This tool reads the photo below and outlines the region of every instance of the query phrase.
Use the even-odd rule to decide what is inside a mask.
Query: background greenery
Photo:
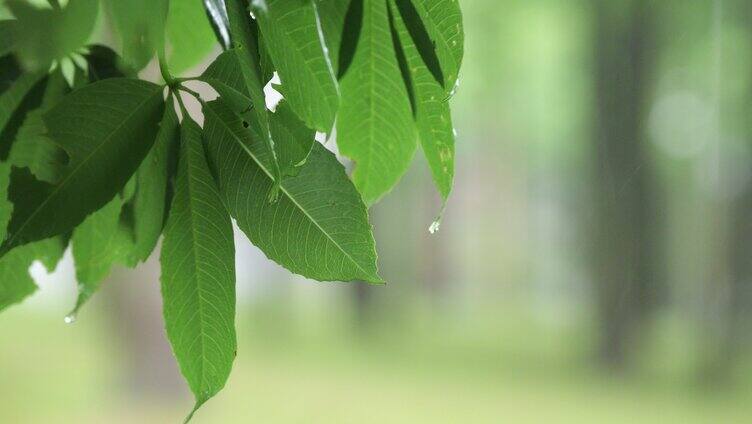
[[[386,288],[314,283],[293,278],[238,236],[238,358],[226,389],[196,415],[195,422],[653,422],[744,423],[752,416],[752,382],[749,247],[752,135],[752,10],[745,0],[663,1],[618,0],[605,9],[588,0],[469,0],[462,2],[467,39],[460,89],[452,101],[458,135],[457,182],[438,235],[426,231],[441,207],[425,163],[418,161],[401,185],[372,211]],[[0,422],[178,422],[192,402],[164,339],[159,300],[157,257],[136,272],[118,269],[74,326],[62,322],[76,296],[70,253],[53,276],[34,265],[43,289],[30,300],[5,312],[0,322]],[[626,139],[622,146],[642,146],[636,160],[628,151],[599,157],[605,133]],[[636,250],[652,252],[649,259],[626,255],[617,242],[639,232]],[[631,82],[619,72],[603,75],[610,65],[622,70],[627,56],[644,77]],[[642,219],[621,221],[616,210]],[[644,273],[647,266],[652,277],[618,279]],[[615,104],[599,102],[611,95]],[[599,233],[604,227],[624,230]]]

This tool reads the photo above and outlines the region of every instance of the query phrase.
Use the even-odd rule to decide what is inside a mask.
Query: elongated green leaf
[[[236,53],[246,88],[253,102],[253,111],[261,128],[262,138],[271,159],[271,171],[276,184],[272,186],[269,195],[270,199],[274,200],[278,195],[278,191],[281,180],[281,171],[276,154],[275,148],[270,129],[268,112],[265,102],[263,77],[260,65],[260,59],[257,32],[254,36],[254,30],[246,0],[227,0],[226,3],[233,43],[233,49]]]
[[[411,80],[416,94],[416,117],[421,146],[429,164],[435,184],[444,200],[448,198],[452,187],[454,172],[454,162],[455,138],[449,105],[445,98],[445,90],[437,82],[425,63],[401,15],[396,14],[395,19],[400,38],[412,76]]]
[[[228,209],[246,235],[271,259],[295,273],[321,281],[340,281],[363,280],[378,283],[382,281],[377,274],[375,249],[365,205],[334,155],[317,143],[297,176],[285,178],[282,183],[280,201],[270,205],[266,202],[264,194],[272,184],[269,156],[262,147],[258,125],[253,122],[247,130],[240,119],[220,100],[208,104],[203,110],[206,118],[204,135],[210,161]]]
[[[417,10],[428,33],[435,44],[437,56],[443,72],[445,80],[444,88],[447,93],[451,93],[455,88],[464,53],[464,33],[459,0],[410,0]]]
[[[192,413],[225,386],[236,352],[235,313],[235,257],[232,225],[208,168],[201,139],[200,128],[187,117],[182,124],[182,139],[175,195],[165,231],[161,257],[162,274],[161,281],[166,331],[181,370],[196,398],[196,404]]]
[[[4,240],[6,233],[8,223],[10,219],[13,206],[11,202],[8,199],[8,188],[10,180],[10,164],[6,162],[4,163],[0,163],[0,240]]]
[[[69,161],[56,185],[39,181],[25,168],[14,168],[11,174],[10,198],[14,205],[13,215],[9,224],[8,237],[0,248],[0,253],[5,253],[11,248],[67,232],[82,222],[86,216],[109,202],[126,184],[153,144],[163,110],[162,87],[143,81],[116,78],[101,81],[72,92],[44,117],[51,138],[68,153]]]
[[[159,48],[164,45],[164,32],[168,9],[168,0],[104,0],[110,16],[119,35],[123,59],[136,69],[141,69],[149,62]]]
[[[366,203],[373,204],[396,184],[408,168],[417,145],[416,133],[407,92],[397,61],[388,20],[386,0],[364,0],[363,21],[357,49],[352,63],[341,81],[342,102],[337,125],[337,141],[340,152],[357,162],[353,178]]]
[[[394,0],[394,2],[404,25],[410,35],[412,42],[422,59],[423,64],[431,73],[437,82],[443,87],[445,83],[445,79],[436,52],[435,44],[431,39],[421,18],[417,10],[413,4],[412,0]]]
[[[167,39],[170,49],[168,60],[171,72],[179,73],[196,65],[211,52],[216,45],[213,31],[202,2],[198,1],[185,1],[170,1],[166,27]]]
[[[167,208],[167,192],[169,181],[172,176],[171,163],[177,154],[179,134],[178,118],[171,103],[165,110],[154,146],[136,173],[136,191],[133,198],[125,207],[125,212],[132,223],[135,243],[126,264],[133,266],[137,263],[146,261],[154,249],[162,232]]]
[[[57,237],[27,245],[14,250],[0,259],[0,311],[12,305],[20,302],[35,292],[37,288],[29,273],[29,269],[33,262],[38,259],[45,265],[48,271],[52,272],[65,251],[66,243],[62,237]]]
[[[127,229],[121,225],[120,219],[123,202],[122,196],[118,195],[101,209],[88,216],[81,225],[76,228],[71,241],[73,254],[76,266],[76,276],[78,283],[78,298],[73,313],[77,313],[80,309],[100,287],[101,283],[110,273],[112,266],[126,257],[132,249],[133,240]]]
[[[319,20],[323,32],[327,52],[336,75],[338,75],[340,46],[342,39],[347,11],[350,4],[350,0],[315,0],[318,11]]]
[[[38,8],[22,0],[6,0],[9,7],[18,20],[15,42],[15,53],[26,68],[32,70],[47,70],[53,60],[61,59],[84,45],[88,39],[94,27],[97,16],[99,0],[69,0],[62,9],[46,8]]]
[[[308,126],[323,132],[328,132],[332,129],[339,102],[339,94],[333,67],[326,53],[326,46],[323,32],[314,0],[291,1],[287,0],[267,0],[263,2],[252,2],[252,7],[270,55],[284,87],[286,96],[290,106]]]

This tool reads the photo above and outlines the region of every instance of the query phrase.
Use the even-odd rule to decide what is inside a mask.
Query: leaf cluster
[[[367,209],[395,186],[407,169],[420,144],[444,201],[450,194],[454,170],[454,135],[448,101],[455,91],[463,52],[462,20],[457,0],[208,0],[190,2],[162,0],[71,0],[41,5],[20,0],[6,0],[12,18],[0,20],[0,310],[29,296],[36,288],[27,271],[32,262],[40,261],[52,271],[68,246],[72,248],[80,292],[70,322],[117,264],[133,267],[148,259],[162,238],[160,262],[165,328],[180,368],[196,398],[194,411],[225,386],[235,355],[235,251],[232,221],[269,258],[292,272],[319,281],[364,281],[380,285],[375,245]],[[333,152],[316,140],[317,133],[335,137],[339,152],[355,163],[350,176]],[[216,47],[223,51],[199,76],[186,77],[181,75]],[[106,15],[116,34],[111,47],[97,42],[98,21]],[[163,81],[154,82],[138,77],[140,71],[157,57]],[[280,82],[273,87],[285,98],[272,110],[267,107],[267,89],[275,73]],[[209,84],[219,97],[209,102],[189,87],[197,81]],[[202,108],[192,116],[183,103],[184,95],[195,96]]]

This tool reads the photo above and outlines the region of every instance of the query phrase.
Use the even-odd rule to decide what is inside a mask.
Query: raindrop
[[[77,316],[75,312],[73,312],[66,316],[64,319],[65,324],[72,324],[76,322],[77,318]]]
[[[440,226],[441,224],[440,220],[436,220],[430,225],[429,230],[428,230],[430,234],[435,234],[440,230]]]

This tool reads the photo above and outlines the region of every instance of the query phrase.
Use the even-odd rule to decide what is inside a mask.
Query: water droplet
[[[77,316],[75,312],[73,313],[71,313],[64,318],[65,325],[66,324],[72,324],[76,322],[77,318]]]
[[[432,234],[436,234],[440,229],[441,222],[439,220],[435,220],[430,226],[429,229],[429,233]]]
[[[456,138],[458,135],[458,133],[456,128],[453,128],[453,134]]]

